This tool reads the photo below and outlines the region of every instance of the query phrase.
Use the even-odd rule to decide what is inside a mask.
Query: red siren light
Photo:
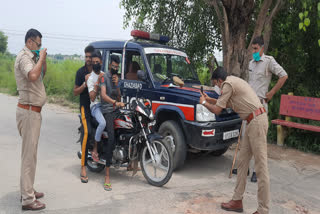
[[[135,37],[136,38],[155,41],[162,43],[167,43],[171,40],[170,39],[168,36],[164,36],[159,34],[151,33],[143,31],[137,30],[132,30],[131,32],[131,36]]]

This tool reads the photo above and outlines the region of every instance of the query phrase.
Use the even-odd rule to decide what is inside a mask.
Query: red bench
[[[301,118],[320,121],[320,98],[305,97],[288,95],[281,95],[280,109],[279,114],[285,116]],[[283,145],[285,135],[283,127],[289,127],[317,132],[320,132],[320,126],[309,125],[293,122],[286,120],[276,119],[271,121],[273,122],[271,123],[279,125],[277,128],[277,137],[278,145]]]

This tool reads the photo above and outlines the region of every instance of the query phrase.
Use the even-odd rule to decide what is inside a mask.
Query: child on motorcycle
[[[92,157],[94,161],[99,162],[99,158],[97,150],[98,141],[100,143],[102,134],[106,126],[106,122],[104,117],[101,111],[100,92],[100,83],[101,79],[104,74],[101,70],[102,61],[102,57],[100,52],[99,50],[95,50],[92,54],[92,61],[93,71],[92,73],[87,75],[86,78],[90,100],[90,105],[91,115],[96,119],[99,124],[96,130],[95,137],[95,141],[94,146],[92,152]]]

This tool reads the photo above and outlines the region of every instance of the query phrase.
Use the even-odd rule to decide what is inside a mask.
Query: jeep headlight
[[[201,104],[197,104],[196,109],[196,120],[201,122],[210,121],[215,121],[216,119],[215,114],[209,111],[206,107]]]

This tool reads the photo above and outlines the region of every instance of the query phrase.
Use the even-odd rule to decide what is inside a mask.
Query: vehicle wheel
[[[173,171],[173,166],[172,155],[171,151],[166,143],[162,140],[156,139],[158,140],[154,140],[150,143],[150,147],[155,153],[154,157],[156,162],[153,162],[147,145],[143,148],[140,157],[140,163],[142,170],[142,172],[148,183],[154,186],[160,187],[166,184],[170,179],[172,175]]]
[[[170,120],[163,123],[162,123],[159,129],[159,133],[164,137],[166,138],[167,136],[171,137],[171,138],[173,142],[171,146],[172,151],[173,155],[173,166],[174,170],[179,168],[182,167],[186,159],[187,153],[187,144],[186,146],[184,135],[178,123],[172,120]]]
[[[222,149],[216,150],[212,152],[211,151],[211,155],[216,156],[221,156],[222,155],[228,150],[229,146],[226,147]]]
[[[92,172],[94,172],[98,173],[102,171],[105,167],[105,165],[97,163],[93,161],[87,160],[87,168]]]

